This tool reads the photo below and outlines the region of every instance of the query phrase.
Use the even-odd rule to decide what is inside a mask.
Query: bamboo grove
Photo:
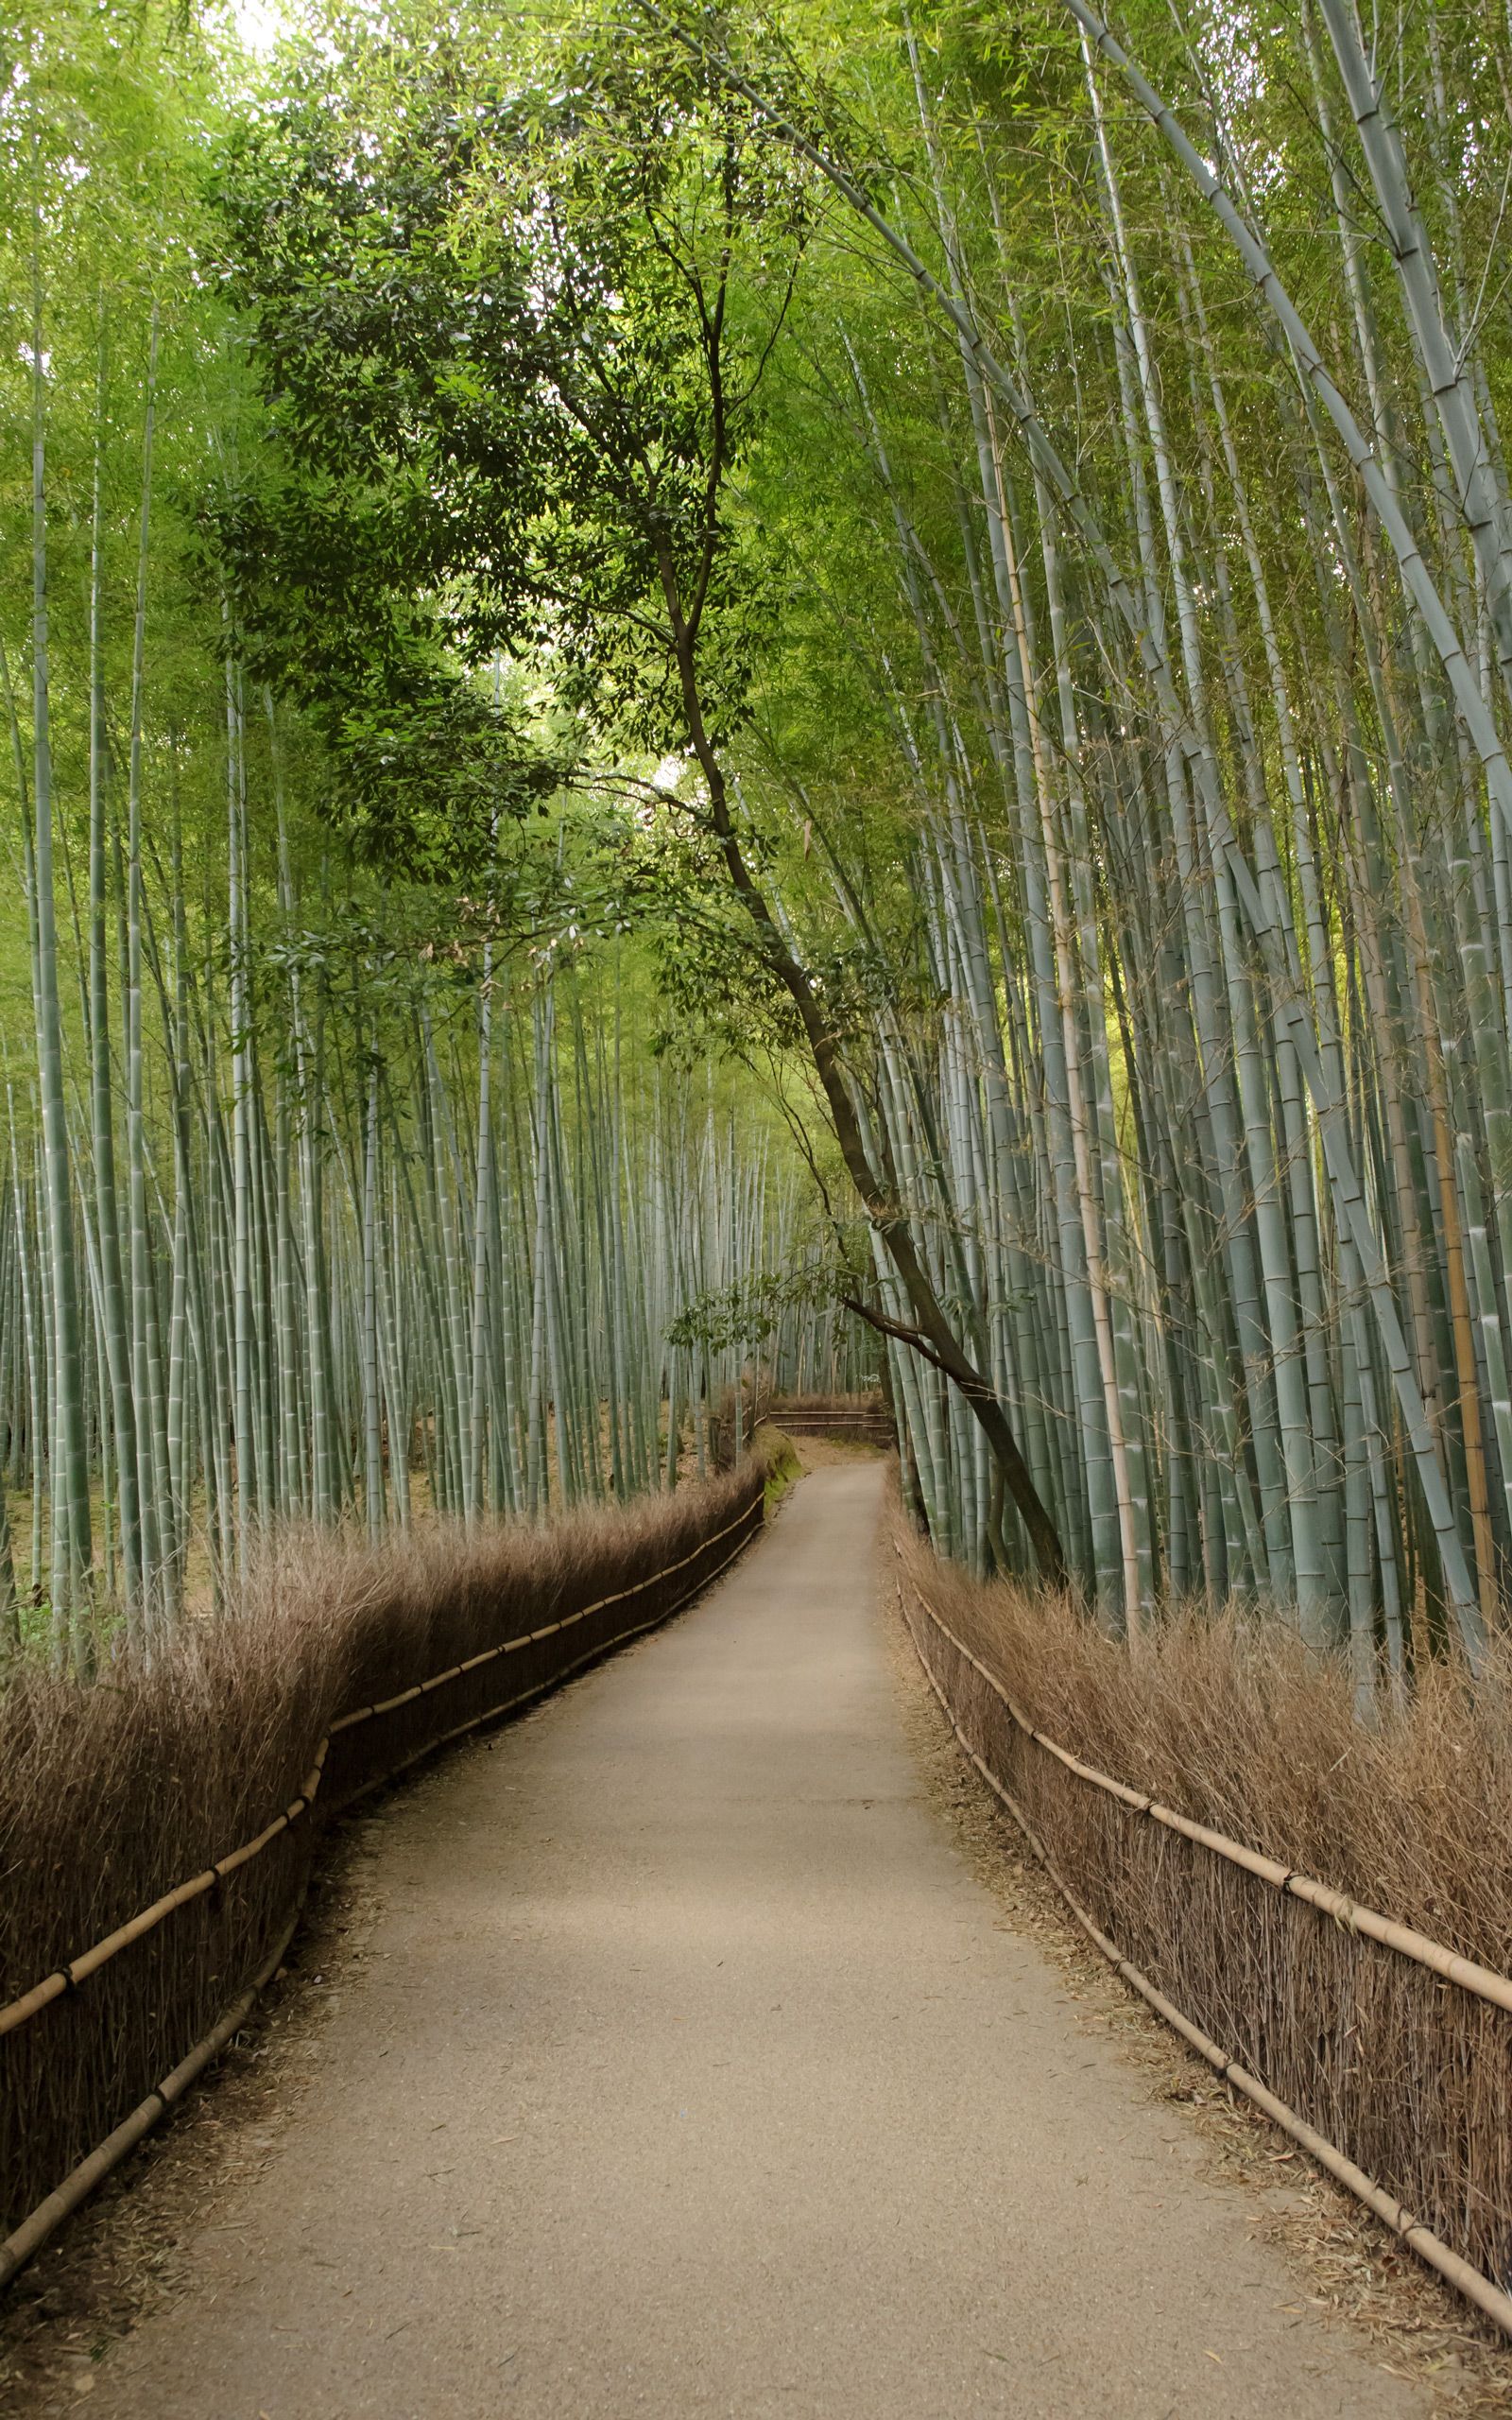
[[[147,1626],[175,1613],[196,1553],[222,1585],[263,1524],[292,1513],[405,1521],[412,1496],[469,1517],[675,1479],[680,1429],[756,1355],[788,1385],[852,1384],[884,1351],[910,1492],[937,1544],[979,1568],[1032,1566],[1030,1500],[1098,1617],[1132,1641],[1171,1598],[1254,1600],[1351,1654],[1361,1698],[1452,1644],[1476,1664],[1512,1582],[1512,517],[1501,435],[1512,354],[1503,273],[1512,22],[1433,6],[1362,20],[1351,0],[1099,16],[1081,0],[859,13],[796,1],[771,17],[549,9],[527,27],[426,11],[313,17],[256,69],[222,36],[60,13],[33,27],[6,106],[6,687],[18,915],[6,937],[7,1192],[0,1217],[0,1388],[16,1587],[46,1596],[59,1651],[82,1654],[100,1593]],[[496,813],[488,864],[447,868],[447,802],[412,809],[440,870],[386,867],[336,811],[362,722],[321,720],[319,646],[244,647],[336,541],[329,481],[265,556],[215,537],[261,447],[300,447],[323,411],[369,524],[454,523],[409,589],[442,598],[453,684],[576,750],[593,776]],[[544,371],[490,399],[480,354],[509,310],[537,336],[596,235],[585,156],[613,215],[660,144],[650,301],[601,272],[593,310],[675,400],[688,463],[736,407],[677,383],[746,344],[747,429],[702,493],[729,699],[704,730],[690,641],[674,745],[616,656],[575,657],[578,582],[605,581],[604,480],[586,519]],[[554,514],[552,616],[490,625],[477,599]],[[679,905],[604,902],[608,828],[686,872]],[[730,325],[693,321],[709,160],[723,164]],[[478,448],[416,479],[388,377]],[[229,216],[209,200],[240,122],[254,167]],[[520,508],[463,535],[453,525],[490,479]],[[512,303],[482,194],[508,197]],[[739,915],[752,919],[757,975],[729,977]],[[665,977],[684,1046],[654,1061]],[[424,306],[434,341],[419,372],[408,314]],[[507,160],[470,130],[525,129]]]
[[[202,53],[115,45],[112,30],[61,20],[32,38],[43,73],[12,112],[9,428],[30,477],[9,481],[3,674],[10,784],[6,836],[13,908],[2,940],[5,1125],[0,1150],[0,1645],[34,1634],[83,1676],[112,1629],[145,1640],[232,1592],[270,1524],[356,1518],[373,1538],[429,1515],[513,1517],[669,1485],[708,1462],[709,1415],[741,1370],[740,1343],[672,1345],[667,1333],[687,1304],[799,1251],[803,1216],[789,1161],[709,1061],[648,1050],[659,1021],[633,937],[600,940],[576,921],[561,821],[542,845],[557,875],[522,923],[452,884],[365,873],[322,819],[320,746],[237,662],[231,600],[206,581],[200,516],[246,427],[225,318],[199,274],[184,102],[214,114]],[[839,1315],[822,1305],[784,1313],[768,1353],[789,1386],[847,1385],[857,1362]]]
[[[1101,1605],[1134,1633],[1162,1591],[1254,1596],[1293,1608],[1311,1637],[1352,1639],[1366,1689],[1380,1648],[1397,1674],[1445,1620],[1473,1658],[1501,1614],[1512,1532],[1512,1405],[1507,1385],[1509,923],[1506,644],[1505,301],[1496,263],[1507,146],[1505,26],[1429,12],[1364,29],[1346,0],[1143,32],[1181,114],[1174,137],[1158,91],[1086,9],[1027,29],[1010,82],[948,26],[927,48],[905,27],[896,107],[914,106],[910,172],[868,215],[924,298],[912,330],[859,308],[831,390],[867,460],[903,624],[865,633],[916,795],[922,951],[938,1012],[928,1037],[885,1019],[878,1101],[918,1217],[1017,1417],[1037,1478]],[[894,1350],[931,1523],[978,1556],[995,1544],[999,1511],[971,1424]],[[896,425],[897,346],[936,422],[926,452]]]

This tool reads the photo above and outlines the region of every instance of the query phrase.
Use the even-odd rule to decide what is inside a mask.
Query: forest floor
[[[1496,2360],[1430,2285],[1398,2273],[1390,2240],[1311,2185],[1277,2137],[1232,2115],[1206,2072],[1129,2011],[1127,1994],[1073,1953],[966,1778],[885,1605],[876,1557],[885,1468],[868,1456],[819,1453],[767,1535],[704,1602],[490,1739],[457,1754],[355,1826],[302,1962],[259,2048],[244,2047],[137,2180],[33,2272],[32,2321],[0,2346],[15,2411],[51,2412],[79,2398],[115,2420],[607,2420],[610,2416],[950,2420],[972,2412],[1140,2420],[1345,2420],[1503,2409]],[[1345,2292],[1361,2304],[1358,2325],[1328,2307]]]

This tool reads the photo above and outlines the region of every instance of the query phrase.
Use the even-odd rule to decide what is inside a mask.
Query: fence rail
[[[777,1427],[788,1435],[833,1436],[894,1445],[898,1432],[892,1415],[884,1409],[817,1408],[786,1408],[779,1401],[772,1404],[765,1415]]]
[[[1512,1980],[1091,1768],[1033,1726],[988,1668],[949,1626],[908,1572],[900,1548],[899,1603],[924,1672],[968,1757],[1013,1819],[1080,1927],[1110,1963],[1191,2046],[1503,2331],[1512,2338],[1512,2156],[1506,2113],[1512,2100]],[[1432,2038],[1433,2072],[1414,2071],[1411,2111],[1396,2125],[1383,2105],[1406,2078],[1391,2073],[1407,2041],[1418,2052]],[[1143,1851],[1150,1837],[1181,1840],[1201,1862]],[[1195,2000],[1202,2023],[1179,2004]],[[1268,1912],[1294,1910],[1278,1927]],[[1372,2062],[1372,2048],[1399,2054]]]

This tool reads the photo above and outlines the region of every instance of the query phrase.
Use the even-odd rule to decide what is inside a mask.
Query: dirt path
[[[233,2188],[194,2257],[188,2290],[97,2367],[91,2411],[129,2420],[609,2420],[609,2415],[800,2415],[802,2420],[959,2420],[962,2414],[1396,2420],[1429,2407],[1303,2305],[1294,2277],[1254,2238],[1246,2195],[1204,2180],[1195,2135],[1073,2018],[1062,1983],[1036,1945],[1009,1931],[924,1800],[899,1725],[874,1582],[881,1466],[856,1462],[810,1475],[766,1538],[707,1602],[395,1803],[375,1873],[384,1907],[364,1968],[322,2034],[311,2087],[263,2170]]]

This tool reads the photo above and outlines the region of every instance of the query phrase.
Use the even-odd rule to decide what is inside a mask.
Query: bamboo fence
[[[765,1463],[752,1459],[734,1512],[684,1554],[620,1589],[573,1607],[571,1579],[553,1618],[487,1647],[382,1699],[349,1709],[327,1730],[299,1791],[250,1838],[178,1885],[0,2008],[0,2205],[11,2226],[0,2248],[0,2290],[10,2282],[55,2229],[168,2108],[242,2022],[286,1947],[302,1901],[320,1826],[440,1748],[511,1713],[688,1604],[745,1549],[765,1518]],[[712,1499],[716,1518],[729,1495]]]
[[[898,1601],[923,1668],[968,1757],[1012,1817],[1082,1927],[1117,1970],[1189,2044],[1509,2337],[1512,2333],[1512,1981],[1169,1808],[1083,1762],[1034,1727],[989,1670],[902,1571]]]

